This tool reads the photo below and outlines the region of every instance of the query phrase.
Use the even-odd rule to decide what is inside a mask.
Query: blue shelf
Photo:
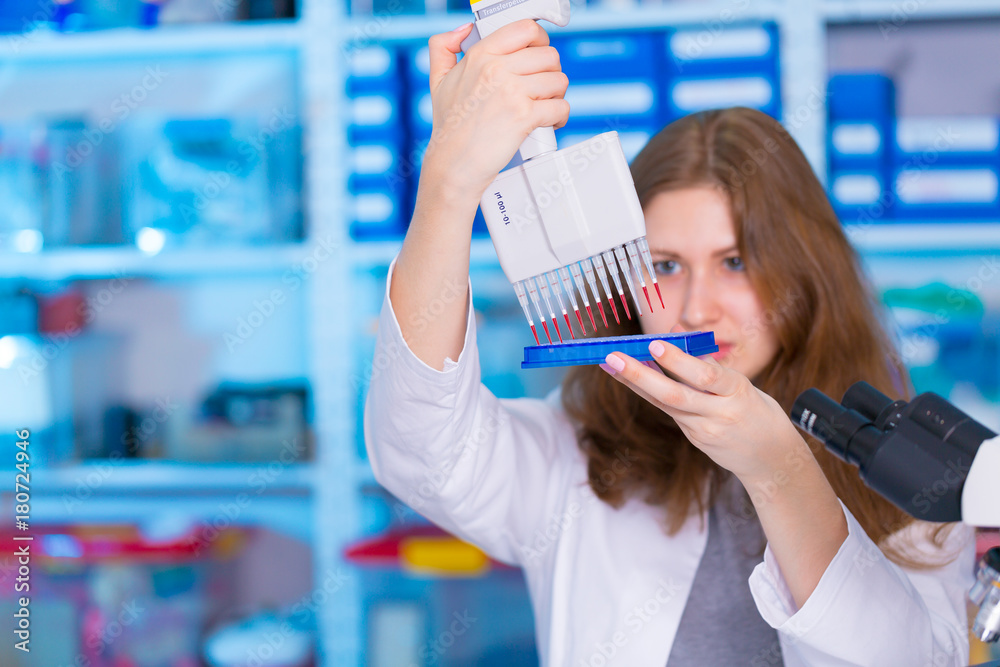
[[[908,256],[975,255],[992,254],[1000,251],[1000,221],[964,222],[930,221],[922,222],[897,221],[864,226],[847,224],[845,230],[859,252],[867,256]]]
[[[827,0],[819,5],[826,21],[837,23],[869,22],[886,21],[901,25],[911,20],[946,20],[968,18],[1000,17],[1000,5],[994,0],[947,0],[940,2],[924,2],[902,3],[897,0]]]
[[[112,278],[123,275],[157,277],[206,277],[232,275],[254,275],[280,273],[290,269],[309,252],[309,246],[302,244],[283,244],[271,246],[166,250],[154,255],[146,254],[130,246],[80,247],[69,249],[48,250],[36,254],[0,253],[0,279],[55,280]]]
[[[0,62],[30,63],[34,62],[118,59],[161,54],[171,57],[296,50],[302,40],[302,29],[296,20],[258,23],[229,23],[168,26],[149,29],[121,28],[69,34],[38,30],[23,34],[4,35],[3,44],[0,48]]]
[[[301,463],[270,467],[266,464],[205,464],[162,462],[110,462],[90,463],[63,468],[32,470],[31,524],[35,525],[105,523],[132,523],[148,527],[192,525],[196,527],[214,525],[265,526],[299,539],[311,540],[313,527],[312,504],[316,474],[313,464]],[[12,493],[5,491],[0,496],[4,503],[12,502]]]

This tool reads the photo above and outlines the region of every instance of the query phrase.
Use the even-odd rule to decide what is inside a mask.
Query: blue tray
[[[653,340],[660,340],[674,345],[692,356],[699,356],[718,351],[713,332],[692,332],[688,333],[649,335],[639,335],[586,339],[558,344],[524,347],[524,359],[521,364],[522,369],[559,366],[592,365],[603,363],[608,354],[616,351],[624,353],[640,361],[652,360],[648,347]]]

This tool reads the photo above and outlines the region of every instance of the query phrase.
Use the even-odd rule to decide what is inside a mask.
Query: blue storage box
[[[568,77],[571,83],[591,79],[613,80],[625,74],[630,78],[646,78],[654,81],[659,79],[657,56],[658,35],[651,33],[597,33],[592,34],[552,37],[551,44],[559,51],[562,70]]]
[[[596,365],[604,362],[609,353],[620,352],[640,361],[653,361],[648,349],[651,341],[658,340],[674,345],[692,356],[700,356],[719,351],[712,332],[699,332],[684,333],[622,336],[568,341],[557,344],[524,347],[524,358],[521,364],[522,369],[558,366],[585,365]]]
[[[665,122],[670,122],[685,115],[703,110],[739,106],[756,109],[780,119],[780,87],[778,81],[766,73],[728,76],[714,76],[698,77],[686,76],[674,78],[668,82],[666,94],[666,113]]]
[[[348,54],[348,68],[347,91],[349,96],[354,96],[368,92],[379,92],[390,91],[398,95],[403,83],[399,65],[399,59],[396,50],[381,46],[352,49]]]
[[[389,137],[401,137],[404,131],[398,95],[389,91],[363,93],[348,99],[348,111],[350,119],[350,130],[349,135],[352,142],[361,142],[367,140],[383,140]]]
[[[658,86],[654,80],[624,80],[575,82],[571,79],[565,98],[570,103],[570,115],[567,127],[581,126],[586,122],[591,128],[595,121],[616,122],[627,124],[655,125],[660,115],[660,108]]]
[[[878,169],[856,170],[832,171],[829,180],[829,199],[835,211],[842,222],[849,223],[861,222],[870,223],[892,221],[894,214],[894,197],[887,186],[883,170]]]
[[[891,123],[884,119],[842,121],[831,119],[828,138],[828,152],[832,168],[857,168],[882,170],[888,167],[892,130]]]
[[[980,166],[956,167],[943,165],[935,168],[917,167],[900,167],[893,171],[893,187],[896,200],[897,218],[931,218],[942,220],[983,219],[1000,220],[1000,166]]]
[[[901,118],[897,120],[894,136],[894,158],[897,164],[915,166],[932,164],[971,165],[1000,165],[1000,123],[995,117],[970,116],[966,117],[937,117]]]
[[[891,79],[880,73],[852,73],[832,75],[828,82],[828,96],[827,105],[830,119],[839,121],[854,120],[888,122],[895,117],[895,89]]]
[[[779,44],[777,27],[773,22],[759,25],[737,26],[722,29],[696,28],[668,30],[665,36],[664,50],[667,72],[673,76],[725,76],[742,73],[764,73],[773,78],[778,79]]]
[[[364,240],[369,240],[400,237],[406,232],[406,223],[403,217],[400,205],[400,198],[393,195],[389,190],[374,190],[367,192],[359,192],[354,194],[351,200],[353,207],[351,234],[355,239]]]

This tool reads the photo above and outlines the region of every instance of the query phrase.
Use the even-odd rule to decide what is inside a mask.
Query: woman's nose
[[[720,319],[721,311],[717,297],[716,287],[709,278],[701,276],[692,276],[688,282],[684,304],[681,314],[681,321],[688,330],[704,329]]]

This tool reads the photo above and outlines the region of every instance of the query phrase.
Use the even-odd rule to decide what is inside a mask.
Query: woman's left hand
[[[620,352],[609,354],[603,367],[619,381],[675,419],[687,438],[719,465],[733,472],[748,488],[750,483],[765,483],[781,471],[787,472],[802,465],[804,456],[812,458],[807,445],[777,402],[752,384],[748,378],[736,371],[724,367],[711,357],[698,358],[689,355],[670,343],[654,341],[650,344],[650,351],[656,361],[670,376]]]

